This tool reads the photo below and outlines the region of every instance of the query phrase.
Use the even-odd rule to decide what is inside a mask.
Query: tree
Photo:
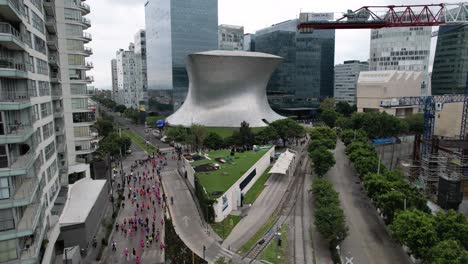
[[[115,112],[124,113],[127,108],[125,105],[119,105],[115,107]]]
[[[309,130],[309,134],[312,140],[317,140],[324,139],[337,142],[336,141],[337,137],[336,132],[332,129],[328,127],[317,127]]]
[[[207,131],[205,126],[198,124],[192,124],[190,130],[193,137],[193,141],[195,148],[196,151],[198,151],[200,146],[201,146],[205,139],[207,135]]]
[[[327,98],[321,102],[319,109],[322,111],[329,110],[334,110],[335,108],[335,98]]]
[[[346,129],[340,133],[340,137],[344,144],[347,146],[353,142],[354,141],[367,142],[367,135],[365,131],[361,129],[358,130]]]
[[[243,121],[239,130],[239,145],[241,145],[245,147],[251,147],[254,143],[255,137],[251,130],[249,123],[248,123],[245,121]]]
[[[295,121],[291,119],[282,119],[274,122],[269,125],[276,131],[276,132],[283,142],[283,146],[286,147],[286,143],[292,138],[298,138],[303,136],[305,132],[304,128]]]
[[[138,110],[130,108],[129,108],[124,111],[124,116],[130,119],[136,124],[138,123],[138,121],[140,114]]]
[[[436,228],[438,236],[441,240],[445,240],[452,239],[456,240],[466,249],[468,249],[468,218],[463,213],[454,211],[455,210],[450,210],[446,212],[438,212],[435,218],[436,220]]]
[[[311,158],[313,162],[314,171],[319,177],[323,177],[328,171],[330,168],[334,166],[336,162],[334,156],[326,147],[322,146],[318,148],[309,153]]]
[[[378,208],[380,208],[386,218],[386,223],[390,223],[393,221],[395,213],[399,210],[403,210],[404,208],[404,203],[405,195],[401,192],[396,190],[392,190],[391,188],[377,196],[376,203]]]
[[[407,117],[404,120],[406,123],[408,127],[408,131],[412,133],[419,134],[423,134],[424,130],[424,118],[423,114],[417,113],[419,114],[414,114]]]
[[[436,224],[435,219],[431,215],[415,209],[411,210],[407,210],[397,213],[392,224],[390,226],[390,230],[393,237],[397,239],[400,243],[405,244],[417,258],[423,259],[427,259],[429,255],[429,250],[437,243],[438,239],[436,229]]]
[[[445,240],[440,242],[430,250],[429,255],[425,263],[438,264],[464,264],[468,263],[468,251],[464,250],[464,249],[458,241],[454,240]],[[465,239],[466,241],[466,236]]]
[[[312,140],[309,146],[309,152],[313,151],[313,150],[318,148],[322,146],[326,147],[326,148],[331,150],[335,148],[336,144],[336,141],[333,141],[327,138],[321,138],[323,139]]]
[[[101,136],[106,137],[114,130],[114,127],[113,123],[109,120],[98,118],[94,126],[98,131],[98,132]]]
[[[204,146],[210,149],[217,150],[223,148],[224,144],[223,138],[218,134],[213,132],[210,132],[205,139],[203,145],[204,143]]]
[[[350,117],[352,114],[353,113],[357,111],[357,109],[356,105],[351,105],[347,102],[338,102],[335,107],[335,111],[341,114],[346,117]]]
[[[106,137],[102,140],[100,141],[99,146],[99,152],[104,156],[105,154],[109,154],[115,156],[125,153],[128,148],[130,148],[131,144],[131,139],[128,137],[124,136],[120,137],[119,133],[113,132]]]
[[[167,130],[166,135],[168,143],[169,142],[175,142],[183,144],[187,141],[187,137],[189,136],[188,129],[180,126],[175,126],[177,127],[171,127]]]
[[[329,110],[327,109],[323,111],[322,112],[320,115],[321,120],[328,126],[332,128],[335,127],[336,122],[337,120],[340,116],[340,114],[333,110]]]
[[[262,145],[269,144],[267,143],[278,139],[279,137],[275,129],[270,126],[267,126],[256,134],[255,137],[257,143]]]

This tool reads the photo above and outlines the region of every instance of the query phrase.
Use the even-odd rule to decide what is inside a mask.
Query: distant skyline
[[[140,29],[145,29],[144,3],[148,0],[89,0],[88,4],[91,6],[91,13],[92,27],[87,31],[93,35],[93,40],[89,46],[93,48],[94,54],[90,59],[94,64],[95,68],[89,73],[95,77],[94,87],[101,89],[111,89],[111,69],[110,62],[118,49],[128,49],[129,42],[133,42],[135,33]],[[385,0],[349,0],[345,1],[331,0],[324,2],[305,0],[291,0],[287,1],[281,0],[219,0],[219,24],[228,24],[244,26],[245,33],[254,33],[258,30],[286,20],[297,18],[300,12],[334,12],[336,16],[348,9],[356,9],[365,5],[378,5],[425,4],[428,0],[397,0],[393,1]],[[364,29],[362,30],[337,30],[336,34],[335,55],[335,65],[347,60],[369,60],[370,30]],[[441,2],[457,3],[457,0],[446,0]]]

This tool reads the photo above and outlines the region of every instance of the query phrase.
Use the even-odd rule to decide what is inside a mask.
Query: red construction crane
[[[438,26],[444,24],[455,24],[468,23],[468,3],[447,4],[409,5],[404,5],[398,6],[394,5],[386,6],[364,6],[354,11],[349,10],[340,18],[334,21],[327,21],[323,20],[315,21],[309,21],[306,13],[301,14],[298,29],[302,32],[309,32],[315,29],[368,29],[390,27],[409,27],[432,26]]]

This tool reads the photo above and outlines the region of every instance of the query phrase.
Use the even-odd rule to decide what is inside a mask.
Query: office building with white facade
[[[148,82],[147,74],[146,43],[146,34],[145,30],[139,30],[135,35],[134,37],[135,51],[136,56],[140,56],[141,60],[141,67],[142,89],[142,98],[140,98],[139,106],[139,110],[146,111],[147,104],[148,98],[147,94]]]
[[[240,50],[240,51],[244,50],[244,46],[243,48],[244,42],[244,27],[242,26],[230,25],[222,24],[218,26],[218,33],[219,49],[222,50]]]
[[[122,49],[116,52],[117,80],[118,94],[116,102],[119,104],[124,105],[128,108],[139,109],[140,103],[144,98],[143,89],[142,61],[141,56],[135,52],[135,45],[131,43],[128,50]]]
[[[374,71],[396,70],[399,71],[418,71],[423,72],[424,76],[421,91],[423,95],[427,95],[430,78],[428,77],[432,27],[407,27],[405,28],[394,28],[372,29],[371,32],[369,70]]]
[[[116,101],[117,103],[118,97],[118,84],[117,65],[117,61],[116,59],[112,59],[111,62],[111,67],[112,85],[112,100]]]
[[[356,105],[356,92],[359,75],[361,71],[368,71],[369,67],[368,62],[364,62],[356,60],[352,60],[348,61],[344,61],[344,63],[335,66],[334,91],[334,96],[337,102],[346,102],[352,105]]]

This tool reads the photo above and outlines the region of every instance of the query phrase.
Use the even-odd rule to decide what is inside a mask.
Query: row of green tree
[[[310,130],[309,133],[311,140],[308,151],[309,151],[309,155],[313,163],[313,167],[314,171],[317,176],[322,177],[329,171],[329,169],[335,165],[336,161],[333,154],[331,150],[335,149],[336,144],[337,136],[335,131],[327,127],[318,127]]]
[[[106,107],[112,109],[114,109],[117,105],[118,104],[111,99],[107,98],[103,96],[98,96],[96,95],[92,97],[93,100],[100,103]]]
[[[289,119],[282,119],[274,122],[257,133],[253,132],[249,124],[245,121],[240,124],[239,130],[234,130],[231,136],[224,138],[216,132],[208,132],[208,129],[204,126],[197,124],[192,125],[190,128],[180,127],[171,127],[166,132],[167,140],[170,142],[177,142],[188,146],[192,146],[193,149],[198,150],[203,147],[215,150],[224,148],[236,145],[248,148],[256,144],[259,145],[264,145],[282,138],[283,143],[285,144],[290,141],[304,136],[305,131],[303,127],[293,120]]]
[[[348,235],[348,228],[346,224],[344,213],[340,205],[339,194],[333,189],[333,185],[328,180],[316,178],[313,183],[312,189],[314,196],[315,219],[314,224],[316,225],[317,229],[328,243],[335,264],[336,263],[341,263],[336,248]]]
[[[320,118],[328,127],[338,127],[342,129],[351,129],[355,130],[362,129],[366,132],[369,138],[381,138],[395,136],[410,133],[421,134],[423,133],[424,121],[422,114],[415,114],[403,119],[390,115],[384,112],[380,113],[380,112],[356,113],[354,107],[344,102],[335,103],[334,99],[327,99],[320,105]]]
[[[382,214],[391,231],[392,236],[402,244],[407,246],[413,255],[424,263],[451,264],[468,263],[468,218],[462,214],[451,211],[444,213],[439,213],[435,216],[431,215],[426,203],[427,199],[415,188],[408,183],[400,170],[389,170],[379,163],[378,157],[372,144],[370,144],[364,130],[343,130],[340,134],[342,141],[347,145],[346,151],[356,170],[362,179],[365,191]]]

